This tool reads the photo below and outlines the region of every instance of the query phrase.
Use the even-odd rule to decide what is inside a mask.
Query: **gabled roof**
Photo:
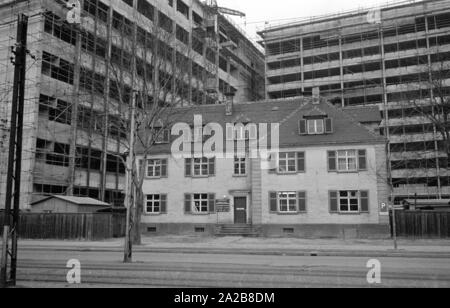
[[[85,206],[106,207],[110,207],[110,205],[108,204],[95,199],[82,197],[78,197],[64,196],[54,195],[35,202],[30,205],[36,205],[51,199],[57,199],[65,201],[76,205]]]
[[[225,105],[205,105],[177,108],[171,121],[186,123],[193,126],[194,115],[202,115],[203,125],[210,123],[219,123],[225,129],[227,123],[269,123],[280,123],[280,148],[335,144],[379,144],[385,142],[385,138],[371,131],[360,123],[368,120],[381,122],[380,112],[374,108],[344,109],[336,107],[326,101],[322,101],[318,104],[313,104],[311,98],[300,97],[292,99],[273,100],[249,103],[238,103],[233,106],[233,112],[232,116],[226,116]],[[299,121],[306,115],[310,115],[315,113],[326,115],[333,119],[334,133],[321,135],[299,135]],[[170,145],[157,145],[152,148],[152,154],[163,153],[170,153]],[[361,117],[362,121],[358,121],[355,117]],[[138,147],[137,153],[141,152]],[[173,136],[173,140],[178,137]]]

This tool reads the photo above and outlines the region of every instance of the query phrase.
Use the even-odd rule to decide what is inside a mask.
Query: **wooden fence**
[[[125,223],[126,217],[122,214],[101,213],[85,214],[50,214],[24,213],[20,215],[19,232],[19,237],[25,239],[46,239],[69,240],[103,240],[112,238],[125,236]],[[4,224],[2,214],[0,217],[0,225]]]
[[[450,238],[450,212],[419,211],[396,211],[395,215],[396,217],[396,226],[397,236],[403,237],[422,238]],[[391,234],[392,232],[392,212],[391,214],[390,220],[391,222]]]

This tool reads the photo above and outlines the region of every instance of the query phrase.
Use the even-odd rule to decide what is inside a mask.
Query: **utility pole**
[[[125,196],[125,206],[127,210],[126,217],[126,231],[124,249],[124,263],[128,263],[132,262],[132,248],[131,231],[133,227],[132,220],[132,213],[133,209],[132,205],[133,179],[134,148],[135,138],[135,127],[136,121],[135,117],[136,109],[136,95],[137,95],[134,91],[132,94],[131,114],[130,137],[129,154],[128,152],[126,171]]]
[[[27,41],[28,21],[28,17],[21,13],[18,17],[17,36],[15,49],[13,52],[15,56],[13,63],[15,67],[13,90],[13,95],[11,107],[11,116],[7,181],[3,233],[3,238],[0,275],[0,287],[4,288],[10,286],[16,286],[17,248],[20,201],[21,167],[22,155],[23,119],[24,111],[25,77],[26,71]],[[8,262],[10,258],[10,271],[8,279]],[[11,239],[11,249],[9,249],[9,242]]]

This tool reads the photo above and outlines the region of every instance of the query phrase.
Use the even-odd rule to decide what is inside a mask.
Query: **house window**
[[[281,173],[291,173],[304,172],[305,170],[305,153],[303,152],[288,152],[284,153],[279,153],[278,168],[278,172]]]
[[[154,129],[154,135],[155,143],[158,144],[165,144],[170,143],[170,130],[168,129]]]
[[[298,212],[297,199],[297,193],[293,192],[281,192],[283,193],[279,193],[279,211],[282,213],[293,213]]]
[[[307,211],[306,197],[307,193],[304,191],[297,192],[269,192],[269,201],[270,213],[291,214],[306,213]]]
[[[235,157],[234,164],[234,175],[240,176],[248,174],[246,172],[246,158],[243,158]]]
[[[322,119],[313,119],[307,121],[308,133],[308,134],[312,135],[319,134],[324,134],[324,120]]]
[[[193,213],[207,213],[209,212],[208,199],[208,194],[194,194],[193,197],[192,209]]]
[[[165,159],[151,159],[153,160],[148,160],[147,167],[147,177],[153,178],[157,178],[166,177],[167,175],[167,160]]]
[[[340,212],[348,213],[359,212],[359,196],[358,191],[340,191],[339,194],[339,206]]]
[[[194,172],[194,176],[208,176],[208,174],[209,160],[206,158],[195,158],[194,161],[193,166]]]
[[[165,213],[166,211],[167,195],[153,194],[151,195],[147,195],[146,198],[146,202],[145,213],[148,214],[158,214]]]
[[[319,119],[301,119],[299,122],[299,131],[300,135],[313,135],[332,134],[334,131],[333,123],[333,119],[331,118],[321,118]]]
[[[284,173],[295,172],[297,171],[296,164],[296,154],[297,153],[294,152],[290,153],[280,153],[279,156],[279,172]]]
[[[215,158],[208,158],[204,157],[202,158],[186,159],[185,162],[185,176],[188,177],[203,177],[214,176],[215,174]]]
[[[337,153],[338,171],[345,172],[357,171],[357,151],[355,150],[343,150],[341,151],[337,151]]]

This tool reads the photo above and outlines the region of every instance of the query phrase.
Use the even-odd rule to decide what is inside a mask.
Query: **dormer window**
[[[311,135],[324,134],[324,120],[322,119],[310,119],[312,120],[307,120],[307,122],[308,134]]]
[[[333,133],[333,120],[330,118],[325,118],[321,117],[323,118],[309,118],[303,119],[299,121],[299,131],[300,135],[318,135],[329,134]]]

